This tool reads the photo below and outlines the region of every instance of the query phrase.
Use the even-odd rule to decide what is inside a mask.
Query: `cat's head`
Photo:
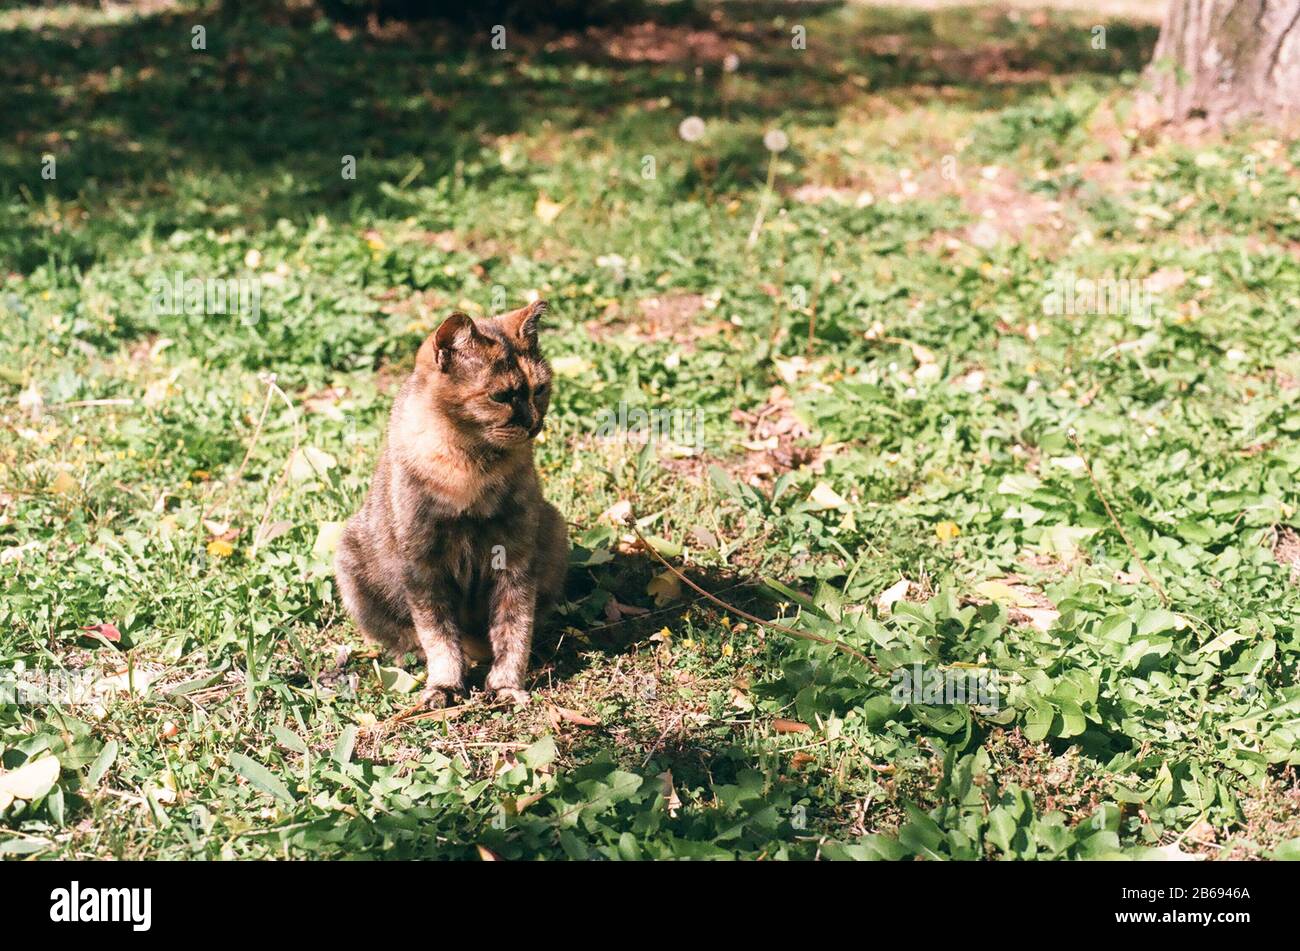
[[[538,340],[539,321],[549,305],[544,301],[537,301],[522,308],[476,322],[464,313],[452,313],[423,344],[417,358],[417,374],[429,382],[428,391],[442,417],[452,422],[463,436],[496,448],[508,448],[525,443],[539,434],[550,401],[552,373],[540,350]]]

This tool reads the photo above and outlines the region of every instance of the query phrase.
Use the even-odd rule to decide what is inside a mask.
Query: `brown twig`
[[[1084,452],[1075,430],[1071,427],[1067,433],[1084,465],[1086,472],[1112,523],[1119,533],[1132,556],[1166,608],[1170,606],[1170,599],[1138,553],[1136,549],[1114,512],[1094,473],[1089,461]]]
[[[364,728],[368,730],[372,730],[387,726],[394,726],[405,723],[431,719],[438,720],[449,720],[472,708],[483,710],[490,710],[515,705],[501,701],[484,704],[467,703],[434,709],[430,709],[423,702],[417,703],[383,720]]]
[[[670,563],[645,539],[638,526],[634,511],[629,518],[630,526],[644,548],[679,580],[706,599],[726,610],[763,627],[771,629],[799,639],[807,640],[829,646],[848,654],[868,665],[874,672],[879,672],[879,668],[873,660],[849,645],[834,639],[799,630],[758,617],[718,598],[692,581]]]

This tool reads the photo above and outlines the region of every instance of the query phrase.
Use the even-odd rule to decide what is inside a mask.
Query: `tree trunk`
[[[1143,103],[1149,118],[1177,122],[1192,118],[1203,118],[1215,126],[1253,115],[1282,120],[1300,116],[1300,0],[1171,0],[1146,77],[1149,92]]]

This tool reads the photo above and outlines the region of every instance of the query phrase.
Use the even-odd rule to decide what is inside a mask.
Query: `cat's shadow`
[[[737,609],[767,620],[777,615],[775,600],[764,594],[761,580],[723,566],[676,566],[689,581],[718,600],[714,601],[673,576],[650,553],[613,551],[611,559],[598,565],[571,566],[566,579],[565,604],[554,611],[539,627],[534,638],[530,679],[535,688],[568,680],[606,656],[625,654],[644,648],[657,633],[666,629],[675,635],[683,627],[688,611],[697,619],[730,614],[735,619]]]

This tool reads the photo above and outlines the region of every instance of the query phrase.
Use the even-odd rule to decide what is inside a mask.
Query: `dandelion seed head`
[[[679,135],[684,141],[691,143],[699,140],[704,136],[706,129],[704,120],[697,116],[689,116],[680,123],[678,130]]]

